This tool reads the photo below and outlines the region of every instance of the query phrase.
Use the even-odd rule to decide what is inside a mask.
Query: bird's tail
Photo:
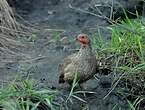
[[[59,77],[59,83],[65,83],[64,76],[64,74],[61,74]]]

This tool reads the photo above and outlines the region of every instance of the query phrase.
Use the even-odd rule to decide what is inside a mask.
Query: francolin
[[[87,35],[85,34],[79,34],[76,39],[80,44],[80,46],[81,46],[79,51],[78,52],[71,55],[65,58],[62,64],[59,65],[59,72],[60,74],[59,79],[59,83],[65,83],[65,82],[70,84],[72,83],[76,73],[77,75],[77,76],[79,83],[80,84],[92,78],[96,72],[96,65],[97,67],[96,57],[94,53],[92,51],[91,42]]]

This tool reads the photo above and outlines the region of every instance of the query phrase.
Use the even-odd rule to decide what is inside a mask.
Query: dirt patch
[[[63,89],[58,83],[58,65],[62,60],[66,56],[74,52],[78,48],[76,44],[74,44],[73,40],[77,34],[83,32],[91,36],[95,34],[96,38],[98,36],[98,32],[107,39],[110,37],[110,31],[105,27],[109,26],[108,21],[102,16],[101,18],[97,16],[100,12],[96,12],[97,8],[94,9],[94,6],[91,6],[91,2],[88,0],[74,0],[70,2],[66,0],[49,0],[51,1],[45,0],[25,0],[20,3],[16,1],[12,2],[10,0],[12,6],[16,6],[16,11],[22,15],[23,15],[24,19],[28,21],[41,30],[41,31],[32,35],[33,36],[37,36],[33,39],[30,35],[31,38],[29,42],[31,42],[33,46],[29,50],[25,50],[27,54],[30,54],[32,59],[39,58],[39,59],[32,61],[28,63],[10,63],[6,65],[4,69],[2,69],[3,73],[1,75],[3,80],[7,80],[10,78],[7,76],[15,76],[17,72],[19,76],[21,72],[26,74],[22,74],[24,78],[28,76],[35,79],[39,82],[38,87],[39,88],[46,86],[49,87],[56,88],[62,91],[63,95],[68,95],[69,93],[68,89]],[[109,75],[103,75],[99,81],[93,79],[86,83],[87,89],[96,92],[96,94],[86,96],[86,97],[80,95],[83,99],[87,101],[87,103],[82,103],[78,100],[74,100],[75,104],[68,104],[70,109],[71,110],[78,110],[81,108],[89,107],[90,110],[94,110],[98,109],[103,110],[111,110],[115,104],[119,104],[122,108],[127,109],[127,102],[114,94],[110,94],[105,100],[103,99],[110,89],[111,84],[111,80]],[[108,12],[108,8],[102,8],[101,6],[100,10],[105,10],[102,15],[109,17],[110,13],[110,9]],[[67,37],[69,40],[67,44],[63,43],[63,37]],[[49,31],[46,29],[53,29],[57,29],[57,31]],[[116,19],[121,14],[116,14],[118,15],[114,15]],[[121,9],[116,7],[115,10],[116,12]],[[137,3],[134,0],[133,5]],[[57,32],[62,29],[64,31]],[[142,6],[140,3],[139,7]],[[126,1],[123,1],[123,5],[124,3]],[[98,87],[94,89],[94,87]]]

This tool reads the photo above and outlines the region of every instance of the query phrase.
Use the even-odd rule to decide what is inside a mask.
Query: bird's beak
[[[74,40],[78,41],[80,40],[76,37],[76,39]]]

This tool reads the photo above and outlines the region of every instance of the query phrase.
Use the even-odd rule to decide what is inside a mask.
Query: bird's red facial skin
[[[85,46],[89,44],[89,40],[86,35],[82,34],[80,34],[79,36],[78,34],[77,41],[79,41],[82,46]]]

